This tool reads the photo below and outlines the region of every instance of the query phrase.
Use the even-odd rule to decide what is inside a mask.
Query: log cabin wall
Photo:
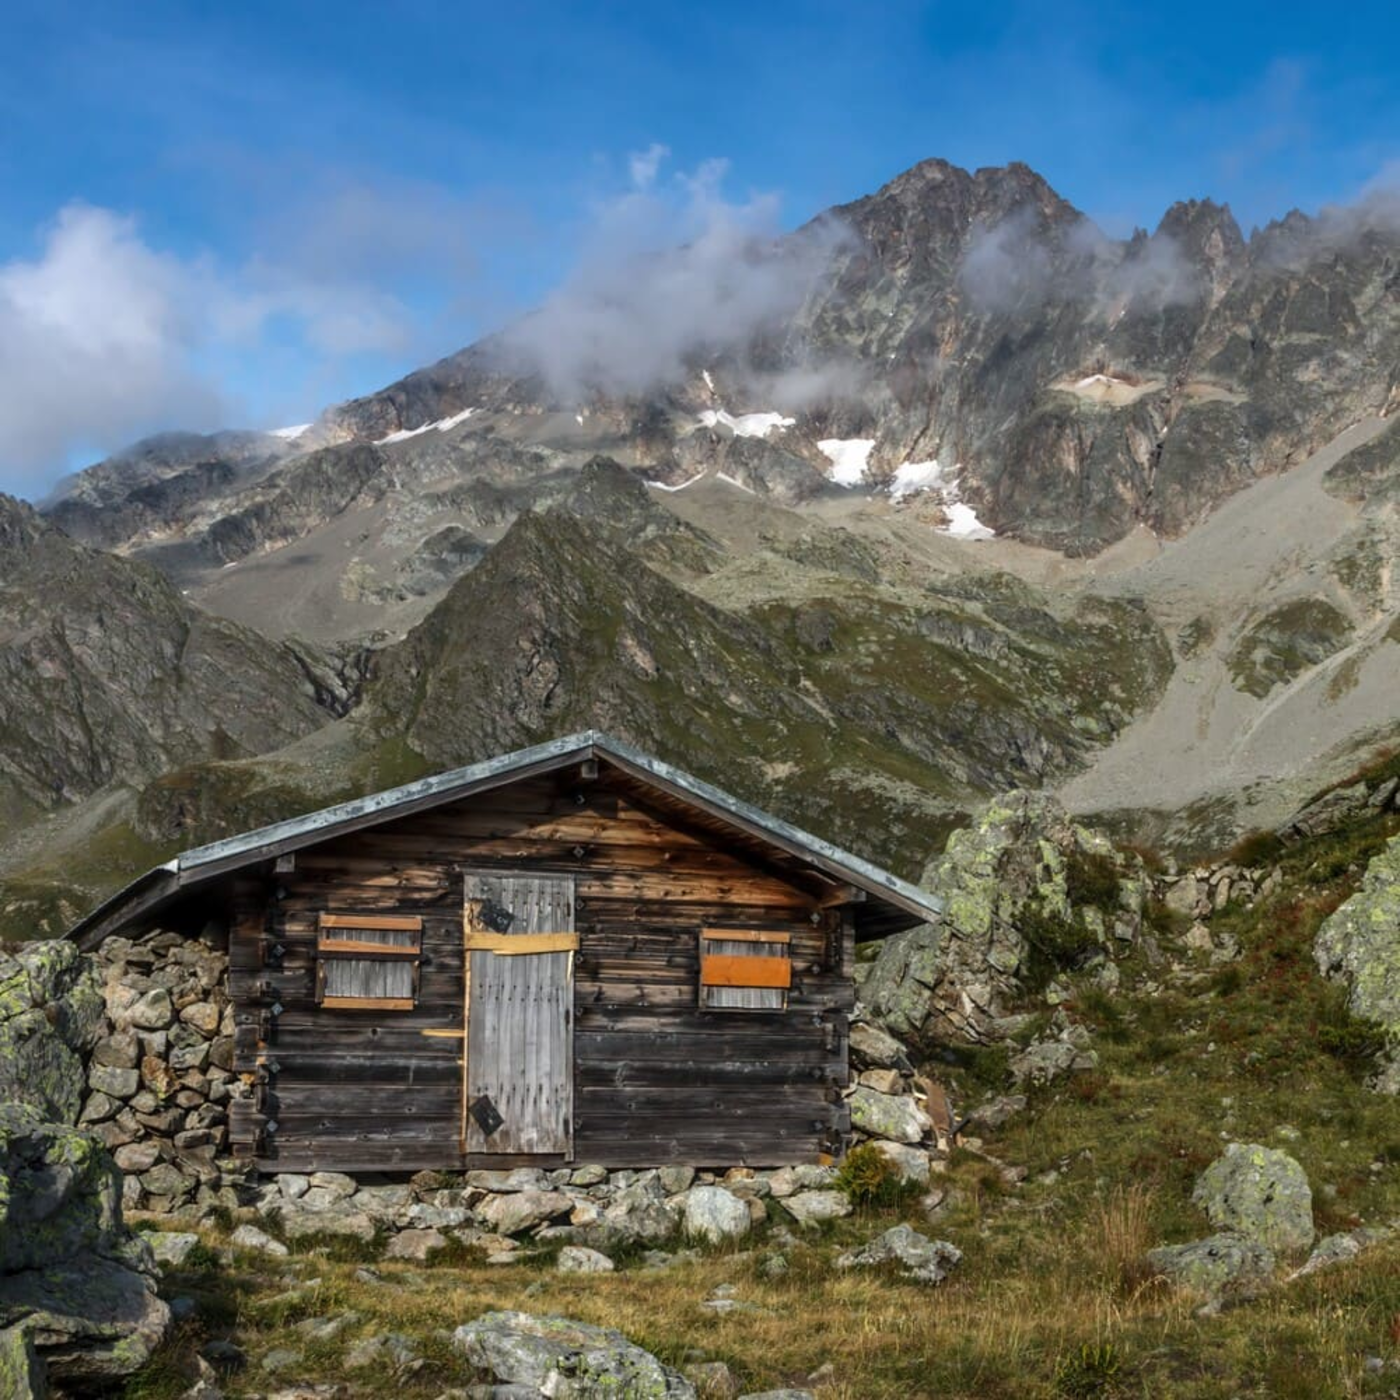
[[[770,866],[761,850],[607,769],[587,782],[574,772],[534,778],[301,850],[262,886],[240,885],[232,922],[230,989],[236,1006],[238,1065],[258,1087],[231,1127],[235,1149],[271,1170],[402,1170],[514,1164],[525,1159],[463,1153],[463,890],[469,872],[548,872],[573,876],[578,950],[573,956],[573,1160],[620,1168],[664,1164],[774,1166],[840,1151],[849,1127],[844,1103],[854,935],[850,910],[831,903],[829,883]],[[421,917],[422,943],[418,993],[413,1010],[331,1010],[316,1004],[317,934],[326,913]],[[788,934],[793,981],[782,1011],[702,1010],[699,1000],[701,930],[714,927]]]

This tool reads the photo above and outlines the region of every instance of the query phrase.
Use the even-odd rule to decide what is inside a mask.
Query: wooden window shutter
[[[782,1010],[786,1008],[791,979],[790,934],[758,930],[703,929],[700,938],[700,1005],[710,1009],[737,1010]]]
[[[414,916],[377,916],[329,913],[320,915],[317,945],[316,1003],[327,1009],[352,1010],[413,1010],[418,998],[422,947],[422,918]]]

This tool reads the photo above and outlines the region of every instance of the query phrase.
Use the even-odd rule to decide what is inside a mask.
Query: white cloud
[[[181,256],[154,247],[132,217],[83,203],[68,204],[42,233],[35,253],[0,263],[0,488],[37,496],[81,455],[100,456],[155,430],[211,430],[239,409],[228,402],[223,380],[239,361],[254,366],[291,343],[300,361],[319,366],[361,353],[411,353],[420,327],[412,310],[390,287],[393,262],[408,261],[425,278],[459,254],[463,231],[443,212],[409,200],[397,224],[369,191],[355,188],[322,212],[319,231],[294,246],[268,240],[278,257],[254,256],[237,266],[224,266],[205,255]]]
[[[632,188],[594,207],[589,231],[573,271],[539,309],[501,333],[504,354],[543,376],[556,393],[570,398],[597,390],[628,395],[681,377],[689,366],[722,354],[742,354],[757,333],[795,312],[847,232],[833,219],[801,236],[780,239],[779,199],[767,193],[732,202],[722,193],[728,162],[712,159],[662,185],[654,182],[661,148],[654,147],[631,161]]]
[[[122,441],[162,418],[202,425],[216,421],[220,397],[191,367],[202,337],[199,306],[211,275],[205,266],[158,253],[141,241],[133,221],[106,210],[75,203],[65,208],[48,231],[37,258],[0,264],[0,473],[21,489],[50,480],[71,451]]]
[[[645,151],[632,153],[628,159],[630,176],[633,187],[638,190],[648,190],[654,183],[661,164],[670,154],[669,148],[662,144],[653,142]]]

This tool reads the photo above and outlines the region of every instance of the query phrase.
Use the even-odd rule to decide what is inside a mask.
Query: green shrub
[[[1062,1358],[1056,1366],[1054,1381],[1056,1393],[1071,1400],[1092,1400],[1113,1394],[1122,1366],[1122,1357],[1112,1343],[1083,1343],[1077,1350]]]
[[[859,1206],[890,1207],[898,1205],[917,1190],[916,1184],[905,1182],[895,1164],[872,1143],[864,1143],[853,1148],[846,1156],[839,1170],[839,1184],[854,1204]]]

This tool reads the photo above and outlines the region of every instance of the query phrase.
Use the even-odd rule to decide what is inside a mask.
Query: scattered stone
[[[1000,1096],[984,1103],[970,1111],[969,1121],[992,1132],[996,1131],[1017,1114],[1024,1111],[1028,1102],[1027,1096],[1022,1094]]]
[[[348,1312],[340,1315],[309,1318],[296,1323],[293,1330],[309,1342],[318,1342],[332,1340],[359,1321],[359,1313]]]
[[[1242,1236],[1278,1251],[1307,1248],[1314,1239],[1311,1189],[1301,1165],[1286,1153],[1260,1145],[1232,1143],[1205,1171],[1196,1183],[1192,1198],[1217,1229]]]
[[[801,1389],[785,1388],[761,1392],[750,1392],[740,1396],[737,1400],[817,1400],[812,1391]]]
[[[1349,1262],[1371,1245],[1386,1237],[1387,1232],[1362,1228],[1351,1232],[1330,1235],[1319,1241],[1304,1264],[1287,1277],[1290,1282],[1323,1269]]]
[[[143,1236],[158,1264],[163,1267],[178,1268],[182,1267],[191,1253],[200,1243],[199,1235],[191,1233],[159,1232],[147,1232]]]
[[[1274,1255],[1264,1244],[1235,1234],[1223,1233],[1197,1241],[1153,1249],[1146,1255],[1149,1266],[1174,1283],[1214,1302],[1229,1298],[1247,1299],[1256,1296],[1268,1287],[1274,1268]]]
[[[230,1234],[230,1242],[234,1247],[263,1253],[273,1257],[287,1257],[289,1253],[287,1246],[260,1229],[250,1224],[241,1224]]]
[[[916,1281],[935,1285],[942,1282],[962,1258],[961,1252],[949,1242],[932,1240],[902,1223],[890,1229],[857,1250],[842,1254],[836,1261],[836,1268],[870,1267],[890,1262],[899,1263],[902,1277]]]
[[[731,1400],[738,1395],[740,1387],[728,1366],[721,1361],[691,1362],[683,1368],[683,1374],[696,1388],[702,1400]]]
[[[405,1229],[391,1237],[383,1253],[384,1259],[406,1260],[425,1262],[434,1254],[447,1247],[448,1239],[436,1229]]]
[[[560,1272],[571,1273],[602,1273],[615,1271],[614,1261],[604,1253],[591,1248],[573,1245],[562,1248],[556,1265]]]
[[[419,1355],[410,1339],[398,1333],[383,1333],[360,1339],[347,1349],[344,1363],[347,1369],[358,1369],[377,1364],[387,1358],[397,1371],[409,1366],[419,1359]]]
[[[751,1217],[748,1205],[725,1188],[718,1186],[699,1186],[691,1189],[686,1199],[684,1226],[687,1235],[714,1243],[747,1235],[751,1227]]]
[[[289,1369],[302,1361],[303,1353],[296,1349],[284,1347],[276,1347],[267,1352],[259,1361],[259,1366],[262,1371],[272,1374]]]
[[[634,1400],[696,1400],[695,1386],[618,1332],[559,1317],[538,1317],[516,1311],[495,1311],[455,1329],[451,1344],[471,1363],[505,1385],[530,1386],[556,1400],[591,1400],[598,1395],[615,1394]]]
[[[802,1191],[784,1200],[783,1206],[801,1225],[811,1226],[850,1215],[853,1208],[845,1192],[832,1190]]]

